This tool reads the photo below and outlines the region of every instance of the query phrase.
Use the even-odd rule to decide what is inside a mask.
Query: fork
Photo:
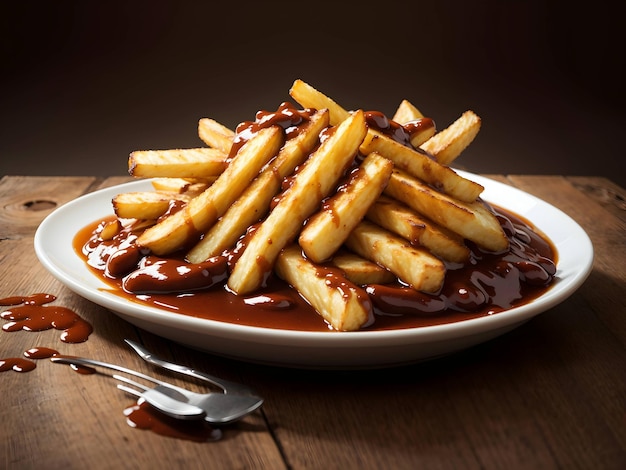
[[[189,420],[200,419],[204,419],[206,414],[204,410],[194,405],[189,404],[186,397],[173,389],[160,385],[150,388],[126,377],[115,374],[113,378],[128,385],[117,384],[117,388],[139,398],[138,405],[143,400],[166,415],[178,419]],[[128,384],[139,389],[131,388]]]
[[[105,368],[135,376],[156,384],[176,391],[186,397],[188,403],[204,410],[205,414],[204,420],[212,424],[228,424],[240,419],[259,408],[264,401],[258,397],[228,393],[197,393],[154,378],[140,372],[120,366],[96,360],[71,356],[55,356],[50,358],[51,362]]]
[[[195,378],[200,379],[217,386],[223,390],[225,394],[232,393],[246,395],[257,396],[257,394],[250,388],[240,383],[228,381],[189,367],[167,361],[156,356],[144,347],[133,341],[126,339],[124,341],[145,361],[162,368],[190,376]]]

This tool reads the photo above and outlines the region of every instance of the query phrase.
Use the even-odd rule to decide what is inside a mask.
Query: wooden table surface
[[[125,337],[138,340],[161,355],[226,378],[240,380],[256,388],[265,399],[262,409],[237,424],[223,428],[221,440],[199,443],[186,438],[174,438],[128,426],[123,410],[134,404],[131,396],[116,390],[114,381],[100,374],[83,375],[45,360],[37,360],[34,371],[18,373],[11,370],[0,373],[2,387],[0,417],[0,467],[9,469],[132,468],[265,468],[376,469],[385,468],[488,469],[626,469],[626,191],[605,179],[592,177],[487,175],[542,198],[567,213],[587,231],[595,247],[594,269],[585,284],[569,299],[504,336],[443,359],[405,367],[370,371],[302,371],[242,363],[191,350],[136,328],[111,313],[69,291],[42,267],[33,250],[33,236],[40,221],[56,207],[94,189],[121,183],[129,178],[5,176],[0,182],[0,298],[45,292],[58,297],[54,304],[70,308],[93,325],[94,331],[85,343],[63,344],[56,330],[0,332],[0,359],[18,357],[32,347],[51,347],[63,353],[90,357],[121,364],[174,381],[174,374],[160,373],[134,356],[122,342]]]

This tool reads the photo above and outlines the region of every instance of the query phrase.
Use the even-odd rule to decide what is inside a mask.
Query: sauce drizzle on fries
[[[273,328],[346,331],[410,327],[492,314],[527,302],[548,289],[556,273],[556,254],[551,244],[525,220],[485,203],[480,197],[482,186],[458,174],[449,166],[473,140],[480,127],[480,119],[469,110],[447,128],[437,132],[433,121],[404,99],[391,120],[379,111],[347,110],[306,83],[296,79],[290,93],[303,109],[284,101],[276,111],[258,111],[254,121],[243,121],[234,132],[208,117],[199,120],[198,135],[208,148],[132,152],[128,171],[137,177],[152,176],[154,192],[119,194],[113,201],[114,216],[90,225],[77,235],[74,244],[88,264],[108,281],[115,292],[139,302],[145,302],[190,315]]]

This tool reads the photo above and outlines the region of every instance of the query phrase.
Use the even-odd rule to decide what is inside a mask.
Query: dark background
[[[391,115],[402,98],[411,100],[442,129],[469,108],[483,118],[481,134],[457,162],[460,167],[482,173],[600,175],[626,186],[624,167],[624,37],[622,16],[601,2],[587,2],[581,8],[570,2],[521,1],[297,2],[76,1],[21,1],[3,1],[0,8],[2,66],[0,116],[0,174],[55,175],[121,175],[127,173],[127,156],[132,150],[200,146],[196,121],[208,116],[234,128],[238,122],[253,119],[257,109],[273,109],[289,98],[288,90],[295,78],[302,78],[347,108],[378,109]]]

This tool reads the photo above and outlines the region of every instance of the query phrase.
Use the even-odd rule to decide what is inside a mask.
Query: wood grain
[[[584,286],[566,301],[506,335],[463,352],[438,360],[399,368],[343,372],[286,369],[242,363],[195,351],[141,330],[67,290],[38,264],[31,241],[38,223],[53,209],[37,201],[51,201],[55,207],[87,192],[129,180],[128,176],[116,178],[4,177],[0,183],[0,297],[46,292],[57,295],[56,304],[71,308],[94,325],[94,332],[84,344],[62,344],[58,331],[0,333],[0,358],[15,357],[34,346],[49,346],[67,354],[82,355],[121,364],[182,384],[179,375],[158,371],[142,362],[123,345],[123,338],[137,339],[163,356],[224,377],[247,382],[266,398],[263,408],[240,423],[224,429],[221,441],[200,443],[166,437],[129,427],[122,412],[134,399],[117,390],[113,380],[101,374],[83,375],[46,360],[37,360],[37,368],[30,373],[1,372],[0,449],[4,469],[61,468],[168,468],[377,469],[381,468],[506,469],[622,469],[626,463],[626,306],[624,298],[626,282],[624,190],[605,179],[592,177],[488,175],[544,199],[573,217],[590,234],[595,250],[594,269]]]

